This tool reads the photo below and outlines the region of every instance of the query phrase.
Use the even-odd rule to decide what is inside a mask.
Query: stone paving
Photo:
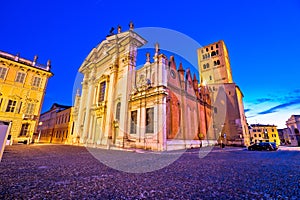
[[[99,162],[86,148],[78,146],[56,145],[17,145],[6,147],[0,166],[0,199],[296,199],[300,199],[300,151],[282,150],[275,152],[265,152],[249,151],[239,148],[226,148],[222,151],[218,147],[202,158],[199,158],[199,149],[192,149],[185,152],[173,163],[161,169],[145,173],[129,173],[115,170]],[[110,150],[100,150],[115,158],[119,156],[148,154],[146,152],[123,152]],[[152,153],[149,163],[158,161],[156,153]],[[176,151],[170,153],[175,155]]]

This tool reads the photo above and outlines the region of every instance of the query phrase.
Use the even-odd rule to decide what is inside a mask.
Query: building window
[[[118,102],[116,108],[116,115],[115,119],[119,121],[120,119],[120,112],[121,106],[121,102]]]
[[[217,51],[216,49],[216,55],[220,54],[219,53],[218,49]]]
[[[219,48],[218,44],[216,44],[216,48]]]
[[[210,51],[208,50],[210,49],[206,48],[206,52]]]
[[[130,130],[130,134],[136,134],[137,122],[137,111],[131,111],[131,115]]]
[[[100,102],[104,101],[106,86],[106,82],[102,82],[100,85],[99,94],[98,98],[98,102]]]
[[[25,78],[25,76],[26,74],[22,72],[18,72],[16,77],[15,82],[23,83]]]
[[[217,114],[217,107],[214,107],[214,113]]]
[[[213,50],[213,46],[211,46],[211,50]]]
[[[0,98],[0,108],[1,110],[1,106],[2,104],[3,98]]]
[[[259,134],[259,137],[261,137],[261,134]]]
[[[274,132],[274,129],[272,129],[272,132]]]
[[[27,106],[25,113],[28,114],[34,114],[34,112],[35,104],[31,103],[28,103]]]
[[[209,76],[209,79],[212,80],[212,76]]]
[[[14,112],[16,107],[16,101],[10,100],[9,99],[8,104],[6,110],[6,112]]]
[[[33,81],[32,86],[39,87],[40,87],[41,82],[41,78],[39,77],[34,77]]]
[[[220,65],[220,60],[217,60],[217,65]]]
[[[22,124],[22,126],[21,131],[19,136],[26,136],[28,133],[29,128],[29,124],[27,122],[26,124]]]
[[[211,56],[215,56],[216,55],[215,51],[212,51],[211,54]]]
[[[254,133],[254,137],[257,137],[256,133],[255,135]]]
[[[0,79],[5,79],[5,77],[7,72],[7,68],[1,67],[0,68]]]
[[[154,109],[153,107],[151,108],[147,108],[146,111],[146,133],[154,133]]]

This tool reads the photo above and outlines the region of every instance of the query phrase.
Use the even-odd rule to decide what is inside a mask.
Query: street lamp
[[[39,134],[38,137],[38,141],[37,141],[39,144],[41,133],[41,127],[43,123],[44,122],[39,122],[38,126],[40,126]]]

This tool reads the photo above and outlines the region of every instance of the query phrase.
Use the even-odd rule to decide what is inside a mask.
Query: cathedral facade
[[[75,122],[74,133],[81,144],[98,147],[109,148],[139,148],[160,151],[198,147],[202,145],[214,145],[218,138],[212,126],[212,109],[209,92],[206,87],[201,87],[195,75],[191,73],[189,69],[184,69],[182,64],[176,65],[174,57],[168,58],[160,52],[158,44],[156,44],[152,57],[149,52],[145,57],[145,64],[138,70],[136,66],[137,49],[148,42],[134,31],[132,26],[128,31],[122,33],[119,27],[117,34],[111,34],[89,53],[79,70],[84,75],[81,94],[76,94],[73,116]]]

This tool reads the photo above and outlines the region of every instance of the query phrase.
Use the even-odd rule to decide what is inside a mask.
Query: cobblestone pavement
[[[239,148],[227,148],[223,151],[217,148],[203,158],[199,158],[199,149],[189,150],[173,163],[159,170],[146,173],[128,173],[115,170],[106,166],[93,157],[86,148],[78,146],[56,145],[17,145],[6,147],[0,166],[0,199],[300,199],[300,152],[290,150],[286,151],[282,150],[275,152],[260,152],[243,150]],[[110,151],[111,156],[118,155],[119,151]],[[132,154],[136,152],[126,152]]]

